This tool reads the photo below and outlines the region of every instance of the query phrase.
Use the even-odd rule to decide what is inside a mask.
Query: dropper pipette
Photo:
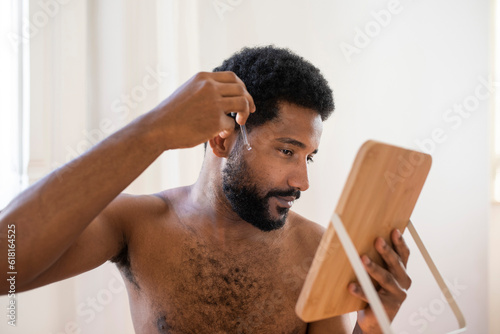
[[[241,132],[243,139],[244,143],[244,147],[248,150],[251,150],[252,148],[249,143],[248,138],[246,127],[245,125],[240,125]],[[231,116],[235,118],[236,118],[236,113],[231,113]]]

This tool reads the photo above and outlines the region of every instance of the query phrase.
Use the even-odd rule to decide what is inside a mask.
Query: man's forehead
[[[271,140],[289,141],[294,140],[309,146],[318,146],[323,128],[321,117],[319,113],[311,109],[288,103],[280,103],[280,107],[278,112],[278,116],[271,121],[259,127]]]

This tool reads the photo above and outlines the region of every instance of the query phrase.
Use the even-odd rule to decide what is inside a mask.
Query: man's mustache
[[[291,196],[295,197],[296,200],[300,198],[301,193],[300,191],[296,189],[283,190],[275,189],[277,190],[273,190],[269,191],[265,198],[267,198],[279,196],[283,197],[287,197]]]

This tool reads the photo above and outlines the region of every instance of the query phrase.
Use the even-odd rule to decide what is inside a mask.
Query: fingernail
[[[382,240],[381,243],[383,248],[386,248],[387,246],[387,244],[383,238],[380,239]]]
[[[396,229],[396,235],[398,239],[401,239],[402,235],[399,229]]]
[[[369,265],[371,262],[371,260],[366,256],[363,257],[363,262],[367,265]]]

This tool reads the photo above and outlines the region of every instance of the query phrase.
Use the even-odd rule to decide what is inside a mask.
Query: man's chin
[[[286,222],[288,214],[289,209],[284,209],[286,210],[278,210],[278,212],[277,217],[272,217],[275,219],[268,219],[260,220],[257,222],[248,222],[251,224],[255,227],[262,231],[267,232],[268,232],[276,230],[283,228]]]
[[[264,232],[268,232],[280,229],[285,225],[286,221],[286,214],[284,218],[283,216],[283,219],[275,220],[268,220],[256,222],[248,222],[252,225],[260,230]]]

